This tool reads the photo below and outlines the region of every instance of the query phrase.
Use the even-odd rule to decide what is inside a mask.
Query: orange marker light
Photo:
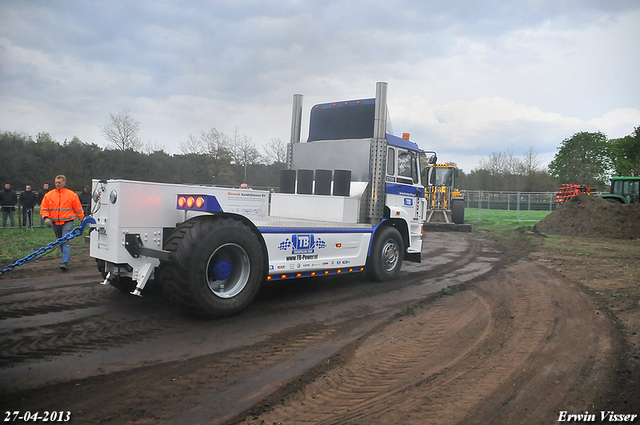
[[[187,198],[186,203],[186,204],[188,208],[192,208],[194,206],[195,200],[194,198],[190,196],[190,197]]]
[[[280,278],[285,279],[286,278],[286,274],[284,274],[280,276],[282,277]]]
[[[297,277],[301,277],[301,273],[297,273],[296,276]]]
[[[204,202],[205,202],[203,197],[198,197],[195,202],[196,206],[196,207],[201,208],[204,206]]]
[[[182,196],[178,198],[178,206],[180,207],[184,207],[184,206],[186,202],[186,201],[185,197]]]

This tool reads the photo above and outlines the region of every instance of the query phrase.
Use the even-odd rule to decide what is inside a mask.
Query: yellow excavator
[[[458,168],[449,162],[444,164],[431,164],[426,166],[423,170],[423,182],[427,182],[425,193],[428,201],[427,211],[428,211],[426,223],[447,223],[464,224],[465,202],[464,196],[456,186],[456,181],[458,177]]]

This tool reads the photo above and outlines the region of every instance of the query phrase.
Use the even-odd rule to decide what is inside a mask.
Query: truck
[[[90,254],[96,261],[105,283],[140,296],[147,285],[158,287],[165,296],[192,315],[207,318],[226,316],[238,313],[249,305],[264,282],[364,272],[372,281],[386,281],[398,276],[403,261],[419,262],[421,258],[423,225],[427,213],[425,193],[421,180],[420,158],[429,155],[431,164],[436,162],[435,152],[423,152],[405,133],[402,138],[392,134],[387,108],[387,82],[378,82],[375,97],[314,105],[310,110],[308,140],[301,142],[302,95],[294,94],[290,141],[287,145],[287,167],[281,171],[279,192],[200,185],[173,184],[112,179],[92,181],[92,213],[95,223],[90,234]]]

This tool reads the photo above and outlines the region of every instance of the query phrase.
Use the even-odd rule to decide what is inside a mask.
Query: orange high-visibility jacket
[[[70,189],[64,188],[60,189],[55,189],[48,191],[42,199],[40,213],[43,219],[49,217],[55,224],[60,225],[67,221],[74,220],[77,216],[81,221],[84,217],[84,212],[81,204],[78,195]]]

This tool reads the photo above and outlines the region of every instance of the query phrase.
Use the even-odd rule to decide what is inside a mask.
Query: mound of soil
[[[609,202],[599,197],[583,194],[575,197],[565,203],[534,226],[534,229],[542,233],[569,236],[578,236],[620,239],[635,239],[640,238],[640,204],[621,204]]]

